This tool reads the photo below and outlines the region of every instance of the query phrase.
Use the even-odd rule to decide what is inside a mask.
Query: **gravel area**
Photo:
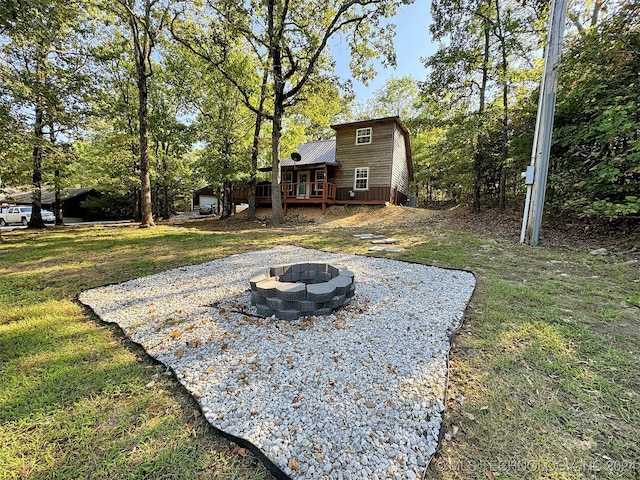
[[[103,321],[117,323],[130,338],[175,372],[178,379],[197,399],[207,420],[216,428],[252,443],[278,468],[277,476],[296,479],[419,479],[436,449],[444,408],[450,338],[460,325],[476,281],[471,273],[402,262],[388,259],[329,253],[295,247],[284,246],[229,257],[81,293],[79,301],[92,308]],[[254,271],[277,263],[322,262],[344,265],[355,273],[356,288],[351,304],[329,315],[289,321],[257,318],[251,305],[249,279]]]

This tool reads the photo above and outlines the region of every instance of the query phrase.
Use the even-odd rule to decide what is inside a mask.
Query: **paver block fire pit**
[[[251,291],[251,303],[256,307],[258,314],[266,318],[273,315],[283,320],[293,320],[306,315],[326,315],[349,302],[355,292],[354,274],[344,266],[334,265],[323,263],[300,263],[289,265],[282,265],[265,268],[254,273],[250,279]]]

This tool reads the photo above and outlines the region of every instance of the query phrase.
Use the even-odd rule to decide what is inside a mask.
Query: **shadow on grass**
[[[38,413],[69,407],[84,397],[97,395],[139,374],[139,367],[130,355],[123,355],[116,342],[106,342],[99,327],[86,322],[77,306],[75,317],[59,316],[61,306],[63,311],[68,310],[68,301],[48,303],[49,314],[1,326],[0,347],[1,371],[5,380],[0,388],[0,421],[5,422],[14,422]]]

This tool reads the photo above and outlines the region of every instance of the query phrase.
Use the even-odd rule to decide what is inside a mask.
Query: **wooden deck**
[[[304,184],[294,183],[285,183],[280,195],[285,213],[287,205],[321,205],[324,213],[327,206],[335,204],[346,205],[383,205],[388,202],[399,204],[406,202],[407,196],[389,187],[372,187],[368,190],[350,193],[351,188],[337,188],[336,184],[328,182],[309,182]],[[270,206],[272,201],[271,194],[271,184],[262,183],[256,186],[256,205]],[[233,195],[233,203],[247,203],[249,190],[245,188],[234,188]]]
[[[325,182],[289,183],[283,184],[281,195],[283,207],[286,213],[287,205],[302,204],[321,204],[324,213],[326,206],[335,203],[336,197],[336,184]],[[270,205],[272,200],[272,186],[269,184],[261,184],[256,186],[256,204]]]

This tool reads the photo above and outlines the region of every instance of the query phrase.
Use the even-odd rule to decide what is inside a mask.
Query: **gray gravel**
[[[223,431],[250,441],[286,474],[296,479],[418,479],[435,451],[443,414],[450,335],[459,327],[476,282],[473,274],[387,259],[329,253],[287,246],[237,255],[81,293],[80,301],[94,310],[104,321],[118,323],[130,338],[175,372],[180,382],[195,396],[209,422]],[[344,265],[355,273],[356,293],[350,305],[327,316],[304,318],[291,322],[256,318],[250,303],[249,276],[260,268],[279,264],[314,261]]]

